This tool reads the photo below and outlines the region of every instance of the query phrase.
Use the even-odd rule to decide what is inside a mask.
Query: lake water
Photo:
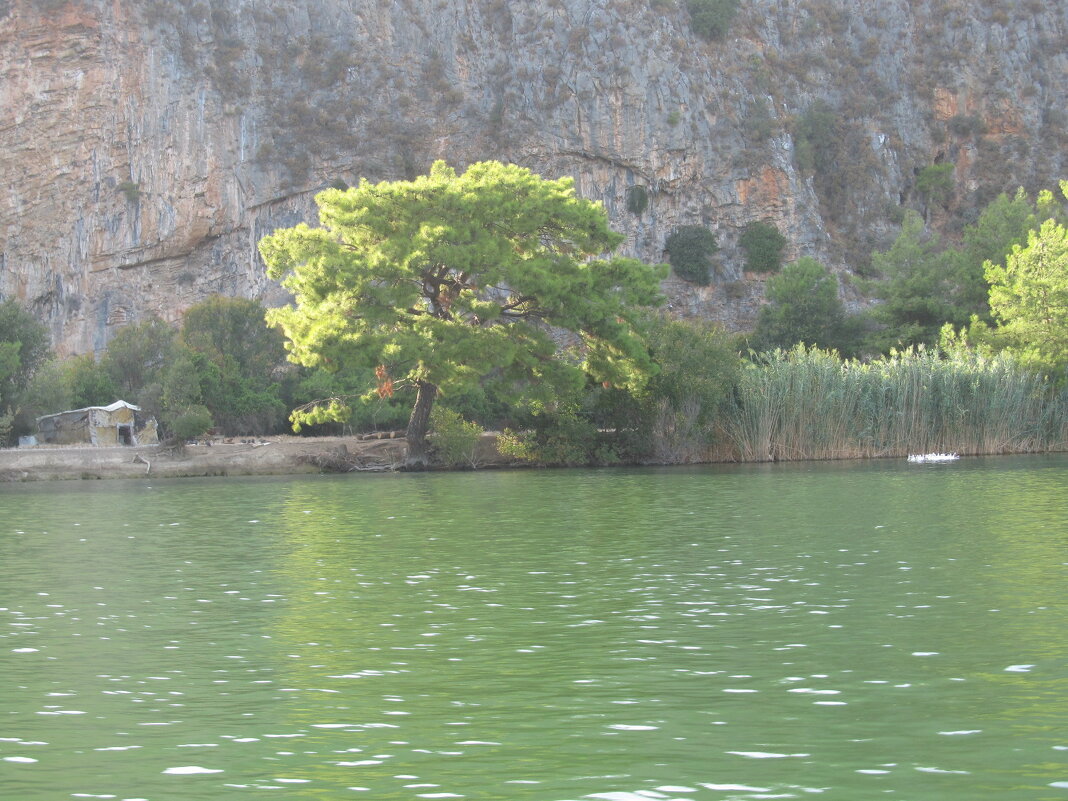
[[[18,801],[95,798],[201,801],[220,799],[502,799],[638,801],[794,798],[857,799],[1068,799],[1068,457],[980,458],[930,466],[888,462],[656,469],[73,483],[0,486],[0,798]]]

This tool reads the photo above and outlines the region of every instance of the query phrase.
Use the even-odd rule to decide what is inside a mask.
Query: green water
[[[70,483],[0,487],[0,798],[16,801],[99,798],[201,801],[219,799],[504,799],[636,801],[782,798],[869,799],[1068,799],[1068,457],[1029,457],[914,466],[899,462],[650,470],[486,472],[464,474]]]

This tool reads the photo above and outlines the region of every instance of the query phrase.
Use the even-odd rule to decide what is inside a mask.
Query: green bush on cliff
[[[738,0],[687,0],[687,7],[690,13],[692,30],[699,36],[707,40],[723,39],[738,8]]]
[[[699,225],[686,225],[678,228],[666,239],[665,248],[672,268],[679,277],[696,284],[705,285],[710,281],[713,255],[719,250],[715,235],[709,229]]]
[[[637,215],[641,215],[646,209],[648,205],[648,192],[645,186],[639,185],[632,185],[627,189],[626,200],[627,210],[631,213]]]
[[[755,221],[748,225],[739,240],[739,245],[746,253],[746,269],[753,272],[765,273],[776,272],[780,269],[783,251],[787,243],[786,239],[774,224],[764,221]]]

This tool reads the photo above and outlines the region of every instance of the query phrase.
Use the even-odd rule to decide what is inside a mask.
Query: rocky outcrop
[[[58,350],[69,354],[101,349],[119,326],[153,313],[175,320],[191,304],[217,291],[281,302],[280,290],[266,279],[254,244],[275,227],[314,218],[313,194],[326,185],[412,176],[440,157],[459,165],[486,158],[514,161],[549,176],[574,175],[581,194],[603,201],[630,255],[658,262],[667,235],[679,224],[706,223],[722,245],[716,279],[705,289],[674,281],[666,285],[677,313],[714,317],[735,328],[751,323],[762,294],[760,277],[744,275],[736,238],[750,220],[771,219],[789,239],[789,257],[813,255],[846,274],[893,233],[903,205],[917,207],[950,234],[1000,190],[1049,187],[1065,173],[1068,7],[1060,3],[941,0],[753,0],[743,3],[723,41],[706,42],[692,35],[685,3],[672,0],[307,0],[303,3],[175,0],[0,0],[0,296],[21,298],[50,326]],[[953,191],[944,199],[924,198],[914,187],[918,171],[937,162],[955,164]],[[626,210],[626,191],[633,184],[648,188],[649,206],[639,215]]]

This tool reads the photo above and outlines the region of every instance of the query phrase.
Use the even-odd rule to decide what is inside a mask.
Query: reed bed
[[[1040,377],[1021,369],[1009,356],[957,353],[947,356],[925,349],[910,350],[867,363],[840,359],[835,353],[800,346],[788,352],[776,351],[762,354],[743,370],[737,393],[721,420],[723,436],[721,443],[733,458],[743,461],[763,461],[904,456],[911,453],[950,452],[965,454],[995,454],[1051,451],[1068,449],[1068,395]]]

